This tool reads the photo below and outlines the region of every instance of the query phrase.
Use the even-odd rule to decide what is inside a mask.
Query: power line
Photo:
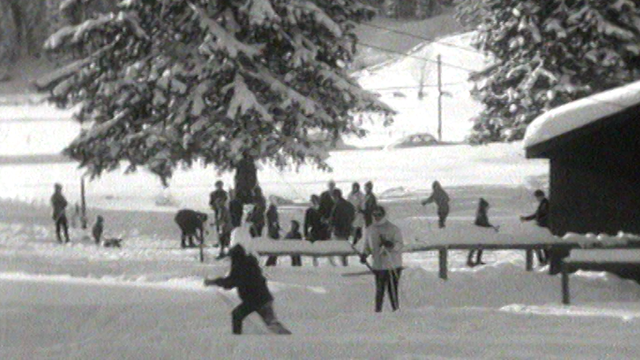
[[[360,42],[358,45],[364,46],[369,48],[400,55],[407,57],[414,58],[428,62],[437,64],[436,60],[426,58],[414,55],[408,54],[395,50],[388,49],[375,45]],[[470,69],[460,66],[442,62],[442,65],[462,70],[469,72],[476,72],[477,70]]]
[[[369,27],[388,31],[394,33],[425,41],[441,45],[459,49],[471,52],[478,54],[485,55],[482,52],[474,49],[453,44],[449,43],[443,42],[437,39],[419,36],[406,32],[394,29],[372,24],[359,22],[354,22],[360,25]]]

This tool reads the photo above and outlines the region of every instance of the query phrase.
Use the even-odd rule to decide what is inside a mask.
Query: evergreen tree
[[[640,0],[603,1],[599,0],[483,0],[480,4],[474,0],[465,0],[459,7],[460,14],[469,22],[479,22],[476,47],[494,57],[494,64],[471,77],[477,83],[472,94],[486,106],[476,119],[470,140],[476,142],[521,140],[528,124],[543,112],[573,100],[636,80],[640,77]]]
[[[116,169],[123,160],[128,172],[144,166],[160,177],[165,185],[177,166],[189,167],[196,161],[212,164],[220,171],[232,170],[246,157],[272,163],[279,167],[311,163],[326,170],[327,147],[310,139],[320,136],[333,142],[343,134],[365,135],[361,126],[362,114],[378,114],[388,121],[392,110],[359,87],[347,74],[346,69],[353,57],[356,40],[353,21],[365,21],[374,13],[354,0],[237,0],[221,1],[199,0],[124,0],[118,13],[102,15],[76,26],[64,27],[49,38],[45,47],[52,51],[77,53],[78,60],[61,69],[47,84],[51,89],[50,100],[62,107],[80,106],[77,116],[84,129],[65,151],[93,176]]]

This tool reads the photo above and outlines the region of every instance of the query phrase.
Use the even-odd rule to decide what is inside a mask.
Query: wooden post
[[[532,271],[533,269],[533,249],[527,249],[526,252],[525,256],[526,260],[526,271]]]
[[[444,247],[439,249],[439,277],[444,280],[447,280],[448,278],[447,270],[448,264],[447,265],[448,259],[448,251],[446,247]]]
[[[566,264],[562,264],[561,268],[561,272],[562,294],[562,303],[565,305],[569,305],[570,303],[569,277],[568,269]]]
[[[87,229],[87,220],[85,190],[85,178],[83,175],[81,178],[81,225],[82,229]]]

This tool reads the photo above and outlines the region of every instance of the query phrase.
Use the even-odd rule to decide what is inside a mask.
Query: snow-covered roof
[[[603,118],[617,113],[625,109],[635,105],[640,104],[640,81],[586,97],[569,103],[553,109],[541,115],[532,122],[528,127],[526,131],[523,143],[525,148],[544,142],[576,129],[583,127]]]

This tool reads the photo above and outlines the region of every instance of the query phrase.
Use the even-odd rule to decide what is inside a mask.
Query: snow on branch
[[[339,24],[337,23],[320,8],[315,4],[310,1],[291,1],[293,3],[287,4],[288,12],[295,14],[304,13],[304,15],[311,16],[315,19],[314,20],[323,26],[331,33],[337,38],[341,38],[343,36],[343,32]]]
[[[228,54],[231,58],[236,58],[239,53],[243,53],[248,57],[253,57],[259,54],[261,50],[262,46],[252,46],[245,44],[238,40],[223,27],[207,15],[206,11],[196,5],[190,4],[191,7],[196,13],[200,19],[201,25],[209,31],[209,32],[215,39],[206,42],[207,46],[215,50],[221,50]]]
[[[266,22],[272,22],[277,21],[280,19],[268,0],[250,0],[244,7],[249,17],[249,22],[252,24],[262,25]]]
[[[236,74],[233,83],[226,85],[222,90],[223,92],[227,92],[233,88],[233,95],[228,108],[227,117],[234,119],[238,114],[243,115],[247,114],[249,110],[253,109],[262,116],[263,119],[272,122],[273,118],[266,108],[261,104],[247,85],[241,74]]]
[[[122,23],[128,25],[135,35],[141,38],[148,38],[146,32],[142,29],[136,16],[132,14],[126,14],[121,12],[116,16],[113,14],[104,14],[95,19],[91,19],[86,21],[81,24],[72,26],[65,26],[50,36],[47,40],[44,45],[45,50],[55,50],[66,44],[70,45],[82,42],[86,35],[92,31],[104,28],[105,25],[110,23],[117,24]]]

